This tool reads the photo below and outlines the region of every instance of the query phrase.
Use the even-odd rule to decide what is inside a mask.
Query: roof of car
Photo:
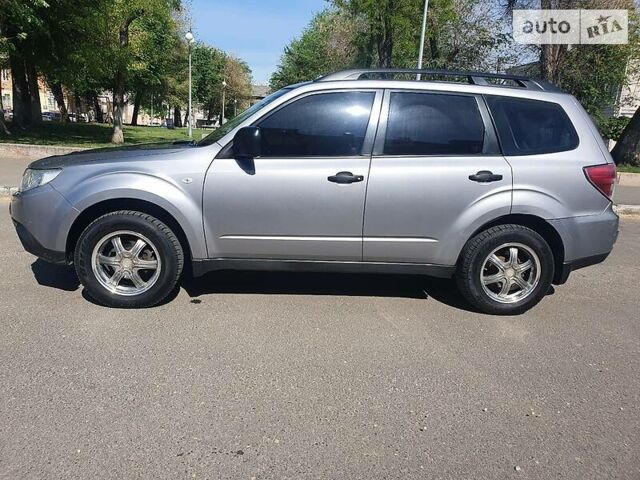
[[[397,80],[407,80],[427,82],[442,82],[459,83],[480,86],[504,87],[558,93],[564,93],[559,87],[547,81],[515,75],[467,71],[404,69],[353,69],[335,72],[320,77],[314,82],[343,81],[372,80],[392,81]]]

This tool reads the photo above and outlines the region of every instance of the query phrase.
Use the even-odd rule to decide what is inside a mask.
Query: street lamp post
[[[188,87],[189,91],[188,96],[188,132],[189,138],[193,138],[192,129],[192,58],[191,45],[196,41],[191,31],[189,31],[185,34],[185,38],[188,44]]]
[[[418,65],[418,70],[422,69],[423,58],[426,29],[427,18],[428,6],[428,0],[425,0],[424,7],[422,23],[421,38],[420,43]],[[417,74],[417,80],[421,80],[421,74]]]
[[[234,99],[234,117],[237,116],[237,106],[238,100],[236,99]]]
[[[223,79],[222,86],[223,87],[222,94],[222,113],[221,117],[220,126],[222,126],[224,122],[225,118],[225,109],[226,97],[225,99],[226,89],[227,85],[226,80]]]

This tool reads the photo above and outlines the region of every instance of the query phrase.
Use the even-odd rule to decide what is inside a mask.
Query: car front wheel
[[[499,225],[480,233],[467,242],[463,250],[456,278],[460,292],[472,305],[484,313],[510,315],[522,313],[536,305],[546,294],[550,287],[554,273],[554,260],[552,251],[544,238],[534,231],[521,225]]]
[[[80,236],[75,250],[74,261],[78,277],[90,296],[99,303],[107,306],[125,308],[141,308],[153,306],[163,301],[175,288],[183,268],[184,260],[183,250],[178,239],[168,226],[159,220],[147,214],[133,211],[117,211],[101,216],[89,225]]]

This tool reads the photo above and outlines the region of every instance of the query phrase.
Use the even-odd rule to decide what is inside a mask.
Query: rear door
[[[496,136],[484,100],[478,95],[424,91],[386,90],[369,176],[363,234],[363,260],[368,261],[425,263],[445,265],[454,265],[460,250],[475,228],[490,220],[510,212],[512,179],[510,166],[499,152]]]

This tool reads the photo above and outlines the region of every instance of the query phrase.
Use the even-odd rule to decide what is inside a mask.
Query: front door
[[[382,97],[382,91],[364,91],[332,91],[311,93],[295,99],[256,122],[262,134],[262,156],[249,161],[237,160],[233,158],[215,158],[206,177],[204,195],[204,212],[208,227],[207,238],[208,251],[211,258],[241,258],[362,261],[362,222],[371,151]]]
[[[401,262],[455,265],[460,250],[474,230],[490,220],[509,213],[511,205],[512,176],[510,166],[499,152],[496,137],[483,99],[479,96],[453,93],[406,91],[387,91],[382,110],[379,131],[372,159],[366,202],[363,245],[364,261]]]

